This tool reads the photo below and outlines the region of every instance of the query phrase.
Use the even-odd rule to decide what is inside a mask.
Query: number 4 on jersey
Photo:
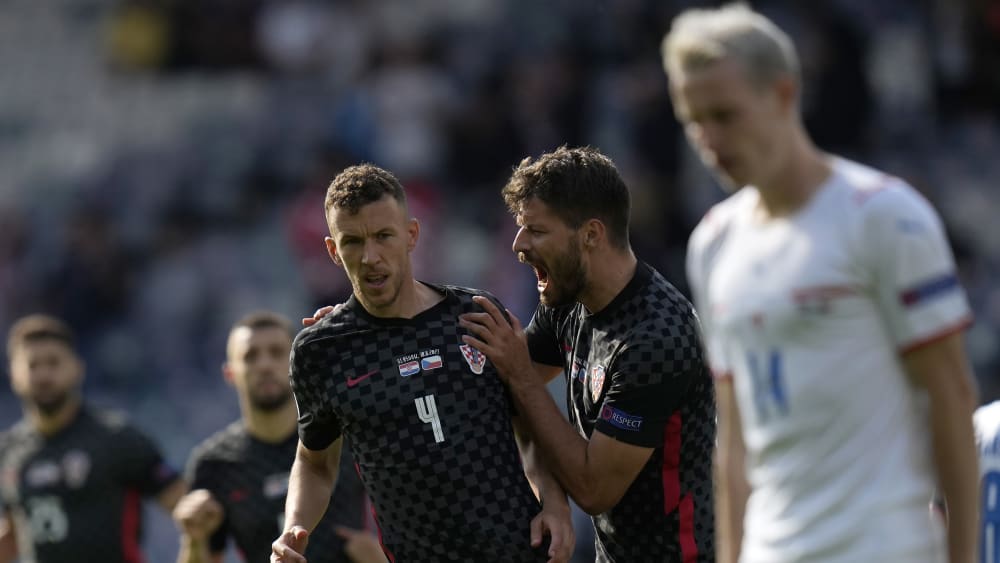
[[[433,395],[427,395],[427,396],[414,399],[418,415],[420,420],[425,423],[431,423],[436,443],[444,442],[443,431]]]

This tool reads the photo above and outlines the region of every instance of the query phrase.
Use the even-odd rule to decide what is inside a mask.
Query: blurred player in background
[[[458,315],[478,308],[472,297],[488,295],[478,290],[419,282],[413,276],[410,255],[418,242],[419,222],[409,217],[404,189],[390,172],[365,164],[341,171],[328,188],[325,207],[331,235],[325,241],[332,260],[345,271],[353,286],[352,298],[297,336],[292,352],[291,377],[299,414],[299,446],[290,481],[284,533],[274,542],[272,561],[300,563],[309,532],[325,511],[331,488],[337,480],[341,443],[347,436],[374,507],[384,550],[391,561],[566,561],[572,553],[573,539],[568,501],[555,480],[537,465],[530,445],[523,450],[523,467],[512,427],[511,407],[506,390],[484,356],[462,342]],[[541,506],[526,476],[526,472],[538,488]],[[552,537],[548,548],[542,544],[543,531]]]
[[[593,516],[598,562],[697,562],[714,560],[711,466],[715,432],[715,410],[711,379],[703,354],[697,318],[691,304],[653,268],[637,259],[629,243],[630,193],[611,160],[592,148],[561,148],[532,161],[526,158],[513,173],[502,193],[520,228],[512,245],[520,261],[535,269],[541,302],[525,332],[509,312],[513,327],[495,304],[476,298],[486,311],[463,316],[463,325],[476,335],[465,339],[492,360],[509,387],[546,463],[580,507]],[[561,372],[567,374],[569,424],[563,416],[545,386]]]
[[[674,108],[693,148],[732,194],[704,217],[689,242],[688,273],[716,378],[719,413],[717,511],[720,561],[744,563],[897,561],[969,563],[974,559],[977,524],[976,461],[972,425],[975,391],[961,336],[972,320],[941,221],[927,201],[901,179],[817,150],[803,127],[799,110],[801,87],[797,55],[789,37],[765,17],[738,3],[717,9],[687,11],[678,16],[664,40],[662,52]],[[946,498],[950,523],[945,544],[942,519],[929,517],[928,504],[937,483]]]
[[[232,538],[245,561],[265,561],[271,552],[271,541],[283,528],[283,512],[289,474],[298,441],[296,433],[296,412],[288,378],[290,353],[293,334],[290,322],[282,316],[268,312],[256,312],[236,321],[229,334],[223,376],[237,391],[242,417],[195,448],[188,465],[187,475],[192,491],[180,501],[174,511],[174,517],[182,533],[178,563],[206,563],[222,561],[228,538]],[[341,457],[338,483],[331,500],[331,507],[314,532],[306,554],[311,563],[356,561],[362,563],[385,561],[373,535],[357,529],[364,525],[366,498],[349,454]],[[342,526],[353,542],[374,544],[376,559],[351,559],[345,552],[345,541],[335,531]]]
[[[1000,400],[977,408],[973,419],[977,444],[979,452],[980,486],[980,512],[979,563],[1000,563]]]
[[[12,388],[23,404],[24,418],[0,438],[0,497],[6,522],[0,524],[0,561],[12,561],[16,552],[22,563],[59,563],[91,561],[106,563],[137,563],[143,559],[139,548],[143,497],[153,497],[168,513],[186,490],[176,471],[166,464],[155,444],[116,414],[100,412],[85,405],[80,394],[85,367],[75,348],[75,335],[63,321],[44,315],[33,315],[18,320],[10,330],[7,347]]]

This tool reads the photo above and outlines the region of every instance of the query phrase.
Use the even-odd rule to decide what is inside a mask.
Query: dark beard
[[[263,412],[273,412],[279,410],[288,404],[292,398],[292,392],[289,390],[282,394],[264,398],[255,397],[251,396],[250,401],[254,409]]]
[[[587,284],[587,276],[582,264],[582,250],[579,242],[574,240],[570,243],[568,252],[553,264],[553,269],[548,271],[549,283],[556,290],[547,295],[541,294],[540,299],[545,306],[556,308],[575,303]],[[552,284],[556,280],[560,281],[556,284]]]
[[[45,417],[50,417],[60,412],[69,402],[74,393],[69,392],[63,392],[43,400],[33,399],[29,399],[35,408]]]

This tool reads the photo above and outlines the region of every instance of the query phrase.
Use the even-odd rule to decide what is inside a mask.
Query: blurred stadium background
[[[498,192],[516,161],[565,144],[593,144],[614,158],[634,191],[633,234],[638,253],[682,288],[686,235],[707,207],[722,195],[685,145],[672,114],[658,52],[659,40],[678,10],[705,2],[672,0],[0,0],[0,326],[39,310],[63,317],[79,332],[89,367],[85,393],[96,404],[124,408],[161,443],[169,459],[180,467],[194,444],[238,415],[235,398],[219,376],[226,331],[233,320],[250,309],[271,308],[297,319],[319,305],[340,301],[350,292],[343,275],[325,256],[322,199],[327,182],[347,164],[368,160],[393,170],[405,184],[424,230],[415,258],[419,278],[490,288],[526,321],[536,301],[533,275],[508,250],[514,231]],[[751,2],[791,32],[802,54],[806,85],[803,107],[808,125],[820,146],[882,167],[909,180],[934,202],[945,218],[978,319],[968,339],[984,401],[1000,397],[1000,0],[778,0]],[[163,516],[154,516],[146,541],[151,563],[172,561],[177,549],[174,528]],[[0,387],[0,429],[11,425],[21,413],[7,385]]]

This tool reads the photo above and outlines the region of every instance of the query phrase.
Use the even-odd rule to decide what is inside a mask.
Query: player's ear
[[[778,101],[783,112],[792,112],[797,111],[797,103],[799,95],[799,86],[797,81],[790,76],[783,76],[776,79],[774,84],[775,92],[777,93]]]
[[[410,252],[415,248],[418,240],[419,239],[420,229],[419,221],[415,218],[410,218],[407,225],[408,240],[407,248]]]
[[[326,236],[324,240],[326,246],[327,252],[333,262],[338,266],[343,266],[342,261],[337,251],[337,247],[335,242],[332,237]]]
[[[224,362],[221,367],[221,371],[224,379],[228,384],[233,385],[233,372],[228,362]]]
[[[582,242],[585,248],[590,249],[596,248],[606,236],[606,228],[602,221],[595,219],[588,219],[581,228],[582,238]]]

